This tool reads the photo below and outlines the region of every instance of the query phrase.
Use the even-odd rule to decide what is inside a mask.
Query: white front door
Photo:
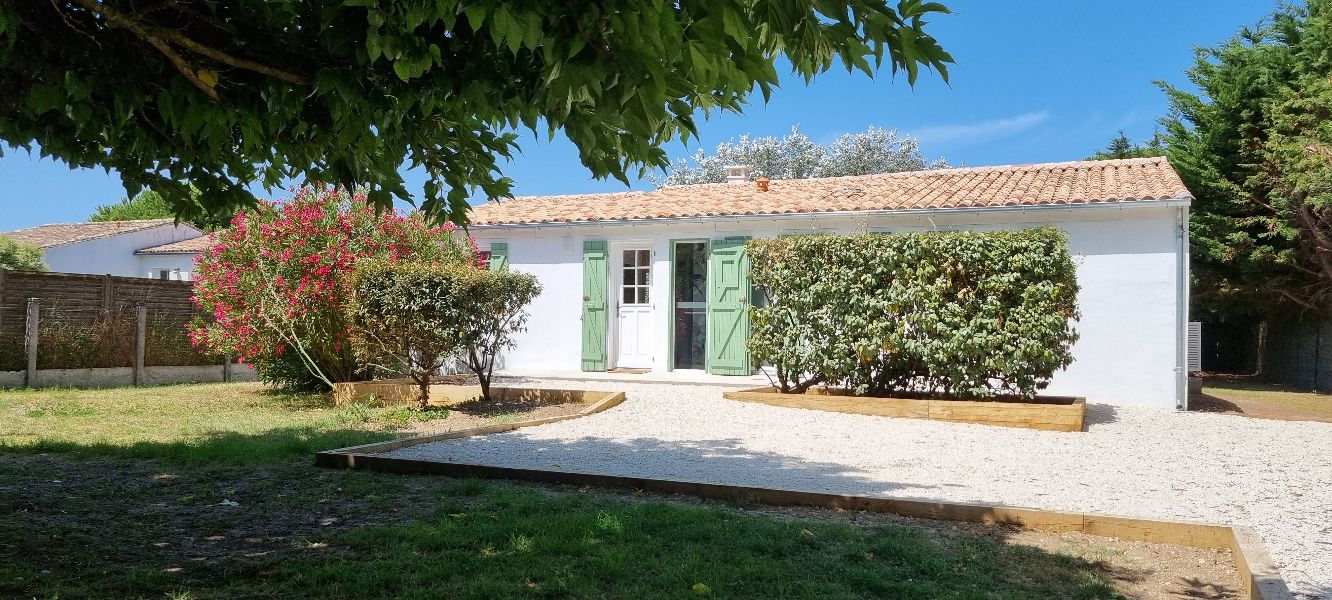
[[[651,250],[644,248],[622,248],[618,253],[615,272],[616,288],[617,317],[615,325],[617,354],[615,368],[652,368],[652,354],[654,346],[653,323],[653,304],[650,295],[651,265]]]

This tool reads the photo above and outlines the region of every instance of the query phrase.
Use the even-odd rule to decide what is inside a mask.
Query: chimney
[[[749,179],[751,167],[744,165],[729,165],[724,167],[726,174],[726,180],[728,184],[745,184]]]
[[[770,180],[765,177],[761,177],[755,180],[758,192],[768,192]]]

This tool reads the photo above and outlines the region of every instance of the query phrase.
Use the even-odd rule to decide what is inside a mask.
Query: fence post
[[[230,382],[232,378],[232,357],[228,354],[224,354],[223,373],[223,382]]]
[[[0,268],[0,331],[3,331],[3,318],[4,312],[3,308],[4,304],[4,296],[5,278],[7,270],[8,269]]]
[[[103,276],[102,291],[102,301],[103,311],[110,312],[113,307],[113,282],[111,274],[106,274]]]
[[[37,381],[37,365],[38,331],[39,311],[40,307],[38,298],[28,298],[26,308],[26,319],[25,346],[27,361],[26,367],[25,382],[26,387],[36,387]]]
[[[137,317],[133,383],[135,386],[144,384],[144,372],[147,308],[141,303],[136,308]]]

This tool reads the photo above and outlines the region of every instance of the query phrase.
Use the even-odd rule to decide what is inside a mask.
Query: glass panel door
[[[623,250],[623,270],[621,282],[621,305],[646,305],[650,303],[649,295],[650,281],[650,267],[651,263],[650,250],[643,249]]]
[[[675,245],[673,270],[674,330],[674,369],[706,369],[706,332],[707,242],[680,242]]]

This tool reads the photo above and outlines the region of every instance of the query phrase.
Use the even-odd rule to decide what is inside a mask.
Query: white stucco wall
[[[81,242],[46,248],[43,253],[45,261],[52,271],[57,272],[138,277],[147,277],[149,272],[141,263],[140,257],[135,255],[136,250],[193,238],[203,234],[189,225],[166,225]]]
[[[192,274],[195,258],[199,255],[196,253],[182,254],[146,254],[137,256],[139,264],[137,277],[155,277],[156,270],[163,269],[171,271],[170,279],[188,281],[192,280]]]
[[[966,211],[921,215],[850,218],[834,216],[595,226],[589,225],[524,228],[477,227],[472,230],[483,250],[492,242],[507,242],[511,268],[536,275],[545,289],[530,307],[529,327],[505,358],[506,370],[577,371],[580,367],[583,240],[609,240],[613,256],[619,242],[647,242],[653,251],[652,293],[656,334],[653,371],[666,371],[669,353],[670,241],[821,232],[840,233],[942,229],[1012,229],[1052,224],[1067,232],[1078,269],[1080,319],[1072,366],[1055,376],[1047,393],[1084,396],[1091,402],[1176,409],[1183,381],[1176,372],[1187,314],[1181,310],[1181,274],[1187,272],[1187,255],[1181,252],[1179,207],[1143,205],[1081,205],[1054,210]],[[615,350],[611,341],[609,352],[613,365]]]

